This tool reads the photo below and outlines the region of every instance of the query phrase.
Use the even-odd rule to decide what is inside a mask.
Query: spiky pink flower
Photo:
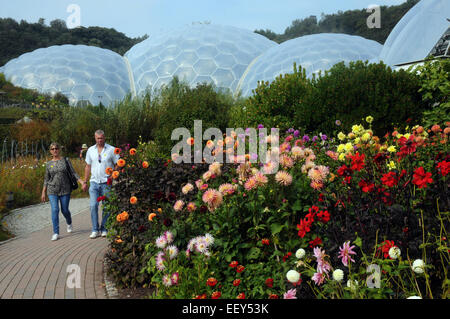
[[[185,202],[184,204],[184,201],[180,200],[177,200],[174,205],[174,207],[173,207],[176,212],[178,212],[182,210],[184,206]]]
[[[258,186],[262,186],[266,184],[267,184],[268,180],[267,176],[266,176],[261,172],[257,172],[254,176],[255,179],[258,185]]]
[[[164,236],[166,239],[167,244],[169,244],[173,242],[174,238],[173,232],[172,234],[170,231],[165,231],[164,234]]]
[[[162,249],[163,248],[167,245],[167,240],[165,236],[163,235],[162,235],[156,239],[156,245],[157,247]]]
[[[258,185],[256,180],[254,176],[251,177],[245,182],[244,187],[247,191],[249,191],[256,188]]]
[[[296,294],[296,289],[294,288],[289,290],[283,295],[283,299],[297,299]]]
[[[189,202],[187,206],[188,211],[191,212],[195,211],[197,208],[195,203],[193,202]]]
[[[164,275],[162,280],[164,285],[167,287],[172,286],[172,281],[169,275],[167,274],[165,275]]]
[[[285,171],[279,171],[275,176],[275,180],[281,185],[286,186],[290,185],[292,182],[292,175]]]
[[[226,183],[221,185],[220,184],[219,191],[224,195],[230,195],[234,193],[235,192],[235,188],[232,184]]]
[[[175,285],[177,285],[179,281],[179,274],[180,273],[176,272],[172,274],[171,278],[171,282]]]
[[[325,274],[324,274],[320,272],[316,272],[311,279],[315,282],[316,285],[320,285],[324,282],[325,278]]]
[[[356,247],[354,245],[350,246],[350,241],[348,241],[344,243],[342,247],[339,247],[340,251],[339,255],[337,256],[342,259],[341,260],[344,266],[348,266],[349,259],[351,262],[355,262],[356,261],[351,258],[351,255],[356,255],[356,251],[355,253],[352,249]]]
[[[183,194],[187,194],[194,189],[194,186],[190,183],[186,184],[186,185],[182,187],[182,192]]]
[[[294,162],[292,158],[285,154],[284,154],[280,156],[280,163],[283,168],[292,168],[294,164]]]

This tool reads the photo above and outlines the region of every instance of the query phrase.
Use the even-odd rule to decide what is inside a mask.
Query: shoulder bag
[[[78,184],[77,180],[72,171],[68,162],[68,159],[66,158],[64,158],[66,167],[66,169],[68,177],[71,187],[72,190],[76,190],[78,188]]]

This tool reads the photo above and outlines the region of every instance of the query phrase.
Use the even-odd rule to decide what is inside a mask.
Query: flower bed
[[[123,167],[113,183],[114,195],[107,200],[113,212],[110,221],[111,256],[115,263],[116,277],[126,283],[125,276],[140,275],[139,284],[157,286],[156,298],[407,298],[412,296],[446,298],[449,290],[448,270],[449,260],[448,235],[449,217],[448,174],[450,167],[448,147],[449,124],[443,129],[436,124],[428,132],[418,125],[402,134],[396,131],[387,134],[380,140],[370,129],[371,117],[366,117],[366,125],[354,125],[349,133],[340,132],[335,140],[323,135],[311,137],[290,129],[280,142],[279,148],[272,148],[269,153],[279,155],[279,172],[271,172],[274,165],[248,162],[252,154],[245,155],[243,163],[227,164],[176,165],[161,161],[144,164],[139,151],[127,152],[123,157]],[[224,138],[232,143],[240,138],[233,134]],[[222,142],[211,146],[222,152]]]

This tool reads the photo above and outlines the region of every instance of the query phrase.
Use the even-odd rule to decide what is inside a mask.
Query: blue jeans
[[[65,219],[66,219],[67,225],[71,225],[72,223],[71,214],[69,210],[70,194],[60,196],[58,195],[48,195],[49,201],[50,201],[52,217],[53,229],[53,233],[55,234],[59,234],[59,209],[60,211],[59,202],[61,205],[61,211]]]
[[[109,192],[110,188],[106,183],[102,183],[90,182],[89,194],[90,196],[90,208],[91,214],[92,230],[93,232],[106,231],[105,225],[109,215],[108,211],[103,210],[101,224],[99,228],[98,215],[98,209],[99,203],[97,200],[98,197],[103,196],[107,196],[108,192]]]

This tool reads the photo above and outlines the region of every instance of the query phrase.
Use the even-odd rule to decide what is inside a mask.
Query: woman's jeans
[[[61,205],[61,211],[65,219],[66,219],[67,225],[71,225],[72,223],[71,214],[69,210],[70,194],[60,196],[58,195],[48,195],[49,201],[50,201],[52,217],[53,229],[53,233],[55,234],[59,234],[59,209],[60,211],[59,202]]]
[[[104,210],[102,214],[102,220],[99,228],[98,215],[98,209],[99,203],[96,198],[103,196],[107,196],[107,195],[111,187],[106,184],[108,183],[102,183],[90,182],[89,194],[90,196],[90,209],[91,213],[92,231],[95,232],[102,232],[106,231],[105,225],[108,219],[109,213]]]

